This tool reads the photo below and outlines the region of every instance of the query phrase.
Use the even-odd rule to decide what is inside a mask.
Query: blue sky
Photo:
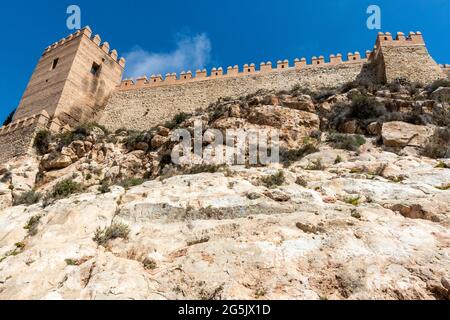
[[[0,26],[2,31],[2,47],[0,51],[0,60],[2,64],[2,75],[0,79],[0,122],[17,106],[33,70],[43,50],[50,44],[71,33],[66,26],[66,8],[72,4],[80,5],[82,15],[82,25],[88,25],[121,54],[128,57],[127,75],[175,72],[203,67],[208,68],[248,63],[286,59],[292,60],[297,57],[327,56],[332,53],[362,52],[373,47],[377,30],[368,30],[366,26],[366,8],[372,4],[379,5],[382,11],[382,31],[398,32],[422,31],[431,54],[438,63],[450,63],[450,0],[369,1],[361,0],[319,1],[270,0],[231,0],[215,1],[211,0],[119,1],[42,1],[5,1],[0,4]]]

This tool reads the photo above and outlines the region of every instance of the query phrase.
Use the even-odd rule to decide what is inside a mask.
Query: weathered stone
[[[435,100],[443,102],[447,102],[450,103],[450,87],[440,87],[434,91],[431,95],[431,97],[434,101]]]
[[[429,137],[433,134],[434,130],[432,127],[409,124],[409,123],[394,121],[396,122],[388,122],[383,124],[382,131],[382,136],[384,145],[388,147],[395,147],[416,146],[420,147],[425,145],[425,143]]]
[[[154,136],[151,142],[151,144],[152,148],[156,149],[159,148],[165,144],[169,139],[168,137],[160,136],[161,135],[158,135]]]

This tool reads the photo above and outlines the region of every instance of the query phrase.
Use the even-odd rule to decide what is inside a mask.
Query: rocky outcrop
[[[0,166],[0,299],[449,299],[450,213],[450,161],[444,157],[436,159],[422,155],[424,150],[438,151],[435,156],[447,153],[446,103],[432,100],[424,89],[417,92],[424,101],[415,101],[405,88],[393,93],[386,88],[366,92],[359,87],[338,93],[307,94],[300,89],[279,93],[263,92],[240,99],[219,101],[204,112],[180,116],[172,122],[145,132],[122,131],[112,134],[95,127],[81,130],[82,134],[52,137],[44,155],[17,160]],[[178,127],[193,132],[195,122],[200,122],[204,133],[209,129],[280,130],[281,163],[264,166],[226,165],[205,156],[194,165],[190,156],[180,158],[180,166],[171,162],[170,153],[181,146],[170,138]],[[215,141],[213,136],[205,134],[203,143],[206,148]]]
[[[426,141],[432,136],[434,132],[434,128],[429,126],[422,126],[414,125],[403,122],[393,121],[395,122],[388,122],[383,125],[381,134],[382,136],[384,145],[388,147],[398,147],[402,148],[408,146],[420,147],[425,145]]]

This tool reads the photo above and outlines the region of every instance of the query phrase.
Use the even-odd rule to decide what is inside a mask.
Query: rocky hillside
[[[170,122],[145,132],[131,132],[124,129],[111,133],[95,124],[84,125],[70,132],[55,136],[43,131],[35,139],[36,155],[15,160],[0,167],[0,299],[368,299],[450,299],[450,154],[450,87],[446,80],[425,87],[400,81],[387,85],[350,83],[341,88],[312,92],[299,86],[284,92],[258,92],[239,99],[225,98],[194,115],[180,114]],[[194,121],[201,121],[203,129],[278,129],[281,133],[281,163],[268,166],[230,166],[207,159],[195,166],[186,158],[179,167],[171,163],[170,154],[178,145],[169,138],[175,128],[185,128],[193,132]]]

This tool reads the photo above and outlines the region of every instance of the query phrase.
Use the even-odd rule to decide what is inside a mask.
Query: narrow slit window
[[[52,65],[51,70],[53,70],[57,67],[59,60],[59,58],[55,58],[57,59],[54,59]]]
[[[98,75],[98,74],[100,70],[100,65],[94,62],[91,69],[91,73],[94,75]]]

